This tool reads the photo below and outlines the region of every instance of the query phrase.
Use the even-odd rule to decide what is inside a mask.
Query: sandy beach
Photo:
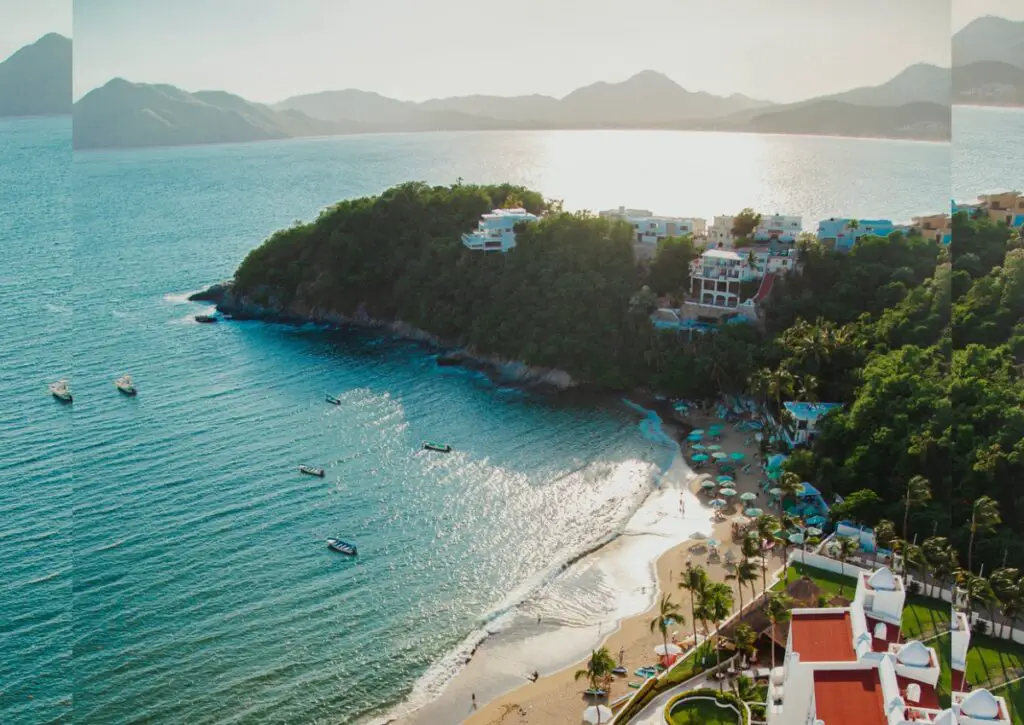
[[[579,723],[584,709],[588,704],[582,693],[588,686],[586,679],[574,680],[574,672],[585,667],[585,659],[574,665],[524,685],[486,704],[482,703],[464,722],[470,725],[531,725]],[[721,541],[722,561],[709,563],[706,551],[691,551],[698,542],[688,540],[666,552],[657,561],[658,600],[661,592],[671,593],[674,601],[681,604],[687,622],[678,628],[680,642],[693,635],[693,623],[689,621],[690,603],[686,592],[678,588],[679,575],[688,561],[703,566],[712,580],[723,581],[729,572],[724,563],[724,553],[731,548],[739,554],[739,544],[733,542],[730,518],[742,512],[744,505],[737,495],[725,510],[726,518],[713,526],[712,537]],[[607,647],[614,657],[623,652],[623,663],[632,676],[615,679],[607,702],[612,702],[630,692],[627,683],[640,680],[631,674],[638,667],[655,663],[654,647],[663,642],[660,633],[650,633],[650,621],[654,615],[654,607],[642,614],[626,619],[599,644]],[[727,425],[719,442],[725,452],[741,451],[747,454],[747,461],[755,464],[748,475],[737,469],[735,476],[737,493],[750,492],[760,494],[752,505],[768,510],[766,497],[758,491],[757,484],[760,472],[756,444],[744,445],[748,434],[735,432]],[[711,417],[694,416],[688,419],[695,427],[705,428],[719,421]],[[781,553],[774,553],[768,561],[769,573],[782,564]],[[697,493],[698,481],[693,477],[689,483],[692,493]],[[744,592],[744,604],[750,600],[750,591],[748,587]],[[739,603],[735,582],[728,582],[733,586],[735,601]],[[707,471],[715,473],[715,466],[708,466]],[[637,562],[637,566],[646,566],[649,562]],[[687,450],[685,455],[688,462],[691,453]]]

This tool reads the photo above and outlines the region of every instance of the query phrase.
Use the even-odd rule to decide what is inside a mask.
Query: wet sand
[[[690,603],[686,592],[678,588],[679,575],[688,561],[703,566],[712,580],[724,581],[729,571],[724,564],[724,553],[731,548],[739,555],[739,544],[733,542],[731,518],[741,513],[745,506],[738,495],[750,491],[760,495],[752,505],[768,510],[766,497],[760,494],[757,487],[760,471],[756,443],[744,445],[748,434],[736,432],[729,426],[724,429],[719,444],[724,452],[743,451],[753,465],[750,474],[735,472],[737,495],[725,510],[725,520],[714,525],[711,537],[720,540],[722,560],[710,563],[706,552],[695,550],[699,545],[697,541],[686,541],[663,554],[656,563],[659,600],[662,592],[670,593],[674,601],[680,603],[687,622],[669,633],[677,632],[685,647],[687,635],[692,638],[694,625],[690,620]],[[470,700],[466,703],[472,714],[464,722],[468,725],[530,725],[580,723],[583,710],[591,703],[582,694],[589,685],[586,679],[574,680],[573,674],[587,665],[585,660],[526,684],[474,710]],[[628,683],[641,681],[631,673],[639,667],[654,664],[657,659],[652,648],[663,642],[660,633],[650,633],[650,623],[653,618],[656,605],[642,614],[622,621],[620,627],[595,645],[606,646],[615,658],[622,649],[624,656],[623,663],[631,676],[615,679],[606,703],[613,702],[629,692]],[[706,428],[719,421],[713,418],[694,416],[689,421],[696,427]],[[776,551],[768,558],[768,574],[782,566],[781,552]],[[691,491],[697,494],[698,480],[695,476],[690,482]],[[743,603],[750,601],[750,588],[744,588]],[[735,602],[739,604],[735,582],[727,582],[733,587]],[[716,467],[695,471],[716,474]],[[637,562],[638,566],[646,566],[648,562]],[[686,457],[689,462],[690,453],[687,449]],[[700,496],[702,503],[708,497]]]

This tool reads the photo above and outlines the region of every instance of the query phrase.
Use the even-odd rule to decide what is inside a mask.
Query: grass
[[[813,580],[823,594],[830,597],[839,596],[842,587],[842,595],[852,599],[853,595],[856,590],[856,580],[851,576],[844,577],[839,574],[804,565],[798,561],[789,566],[786,578],[778,582],[772,587],[772,591],[778,591],[805,576]]]
[[[670,716],[670,722],[674,725],[737,725],[739,719],[733,711],[719,706],[713,702],[705,700],[689,700],[677,704],[673,709]]]
[[[926,640],[948,631],[950,626],[951,608],[949,604],[945,602],[920,596],[908,595],[902,618],[902,634],[907,640],[916,639]]]
[[[1024,646],[1013,642],[982,635],[972,634],[967,660],[967,679],[973,685],[991,688],[1008,681],[1024,676]]]
[[[944,634],[939,637],[933,642],[930,643],[934,648],[938,654],[940,666],[940,677],[936,690],[939,700],[941,706],[945,708],[950,706],[951,698],[951,666],[950,662],[951,658],[950,646],[951,638],[949,634]]]

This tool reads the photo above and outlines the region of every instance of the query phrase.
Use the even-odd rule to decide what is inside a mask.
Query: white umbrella
[[[714,459],[719,460],[723,460],[727,458],[726,454],[720,451],[716,451],[711,454]]]
[[[719,490],[719,495],[725,497],[731,497],[736,495],[736,490],[730,487],[726,487]]]
[[[682,649],[678,646],[674,644],[662,644],[654,647],[654,653],[659,656],[674,655],[682,654]]]
[[[744,514],[753,518],[759,518],[763,513],[763,509],[756,507],[752,507],[745,510]]]
[[[715,482],[710,480],[705,480],[700,484],[701,488],[706,489],[712,489],[716,487]]]
[[[598,725],[602,723],[610,723],[613,716],[611,709],[603,705],[597,705],[586,708],[583,713],[582,720],[592,725]]]
[[[820,528],[814,527],[809,527],[805,530],[807,535],[813,537],[819,536],[824,532]]]
[[[754,492],[745,492],[740,495],[740,499],[744,501],[751,501],[756,500],[757,496]]]

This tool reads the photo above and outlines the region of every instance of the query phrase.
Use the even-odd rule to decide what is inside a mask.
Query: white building
[[[983,688],[978,688],[965,692],[969,685],[966,680],[966,663],[971,634],[966,615],[954,607],[951,627],[950,656],[952,693],[951,702],[953,712],[959,725],[1010,725],[1012,720],[1006,700]]]
[[[802,216],[776,215],[763,215],[760,223],[755,229],[753,235],[754,240],[758,242],[775,242],[794,243],[802,231]]]
[[[735,238],[732,232],[732,228],[734,221],[734,216],[715,216],[707,234],[709,248],[732,249],[734,245]]]
[[[476,230],[462,235],[462,242],[468,249],[489,252],[506,252],[516,246],[514,227],[518,224],[537,221],[538,217],[521,208],[496,209],[489,213],[483,215]]]
[[[733,251],[717,249],[709,249],[691,263],[691,297],[702,305],[712,305],[717,307],[734,308],[740,304],[740,283],[743,278],[745,263],[741,255]]]
[[[620,207],[616,209],[602,211],[598,214],[601,218],[616,219],[630,224],[634,230],[634,239],[636,243],[656,245],[660,241],[666,238],[683,236],[704,237],[706,233],[706,221],[700,218],[661,216],[653,214],[650,210],[632,209]]]
[[[788,401],[783,403],[784,414],[781,427],[783,436],[790,446],[807,445],[812,444],[818,432],[821,420],[832,411],[843,407],[838,403],[828,403],[794,402]]]
[[[906,594],[902,579],[884,568],[874,572],[860,572],[854,599],[848,608],[793,609],[783,664],[770,674],[766,712],[769,725],[909,725],[913,723],[952,724],[952,713],[939,707],[937,688],[941,670],[938,652],[918,641],[900,642],[900,623]]]

